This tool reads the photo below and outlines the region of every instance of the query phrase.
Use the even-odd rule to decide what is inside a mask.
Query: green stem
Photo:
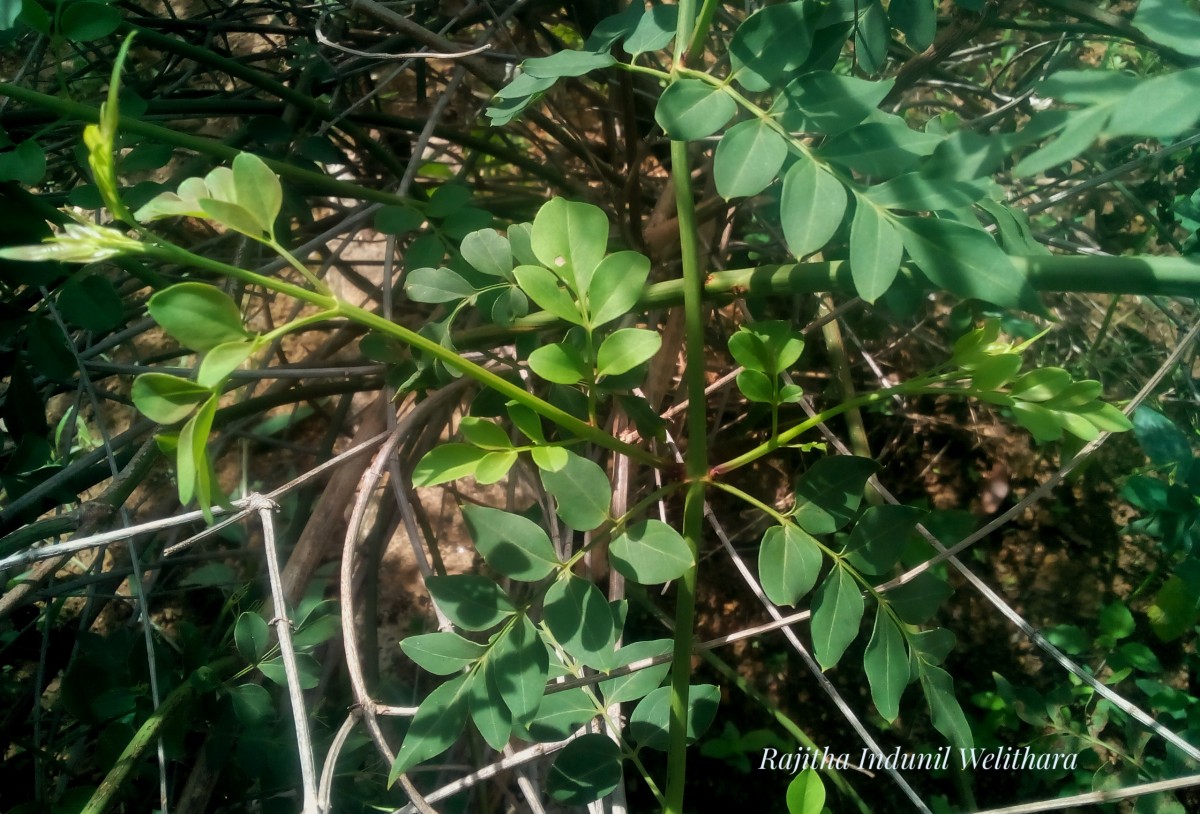
[[[671,145],[672,175],[675,186],[681,248],[685,326],[686,379],[689,401],[687,429],[686,470],[689,483],[685,503],[682,533],[696,562],[702,534],[708,461],[707,436],[705,329],[703,310],[703,274],[699,253],[694,197],[691,184],[687,142],[673,141]],[[671,700],[668,744],[668,774],[664,814],[682,814],[686,780],[687,716],[698,566],[693,564],[677,583],[675,634],[672,667]],[[681,5],[681,33],[691,29],[682,27],[687,18]]]
[[[694,63],[702,52],[716,11],[720,4],[718,0],[704,0],[703,4],[699,13],[684,55],[684,64]]]

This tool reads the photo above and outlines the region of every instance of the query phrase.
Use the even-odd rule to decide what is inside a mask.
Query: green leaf
[[[833,456],[820,459],[796,480],[796,506],[793,515],[798,525],[811,534],[829,534],[845,526],[856,515],[867,480],[881,468],[874,460],[855,456]]]
[[[88,42],[106,37],[117,31],[121,23],[121,16],[117,8],[101,3],[84,0],[69,4],[63,10],[59,19],[59,32],[66,39],[72,42]]]
[[[887,50],[891,40],[888,20],[880,0],[868,0],[865,5],[859,4],[858,19],[854,29],[854,57],[860,68],[870,74],[877,74],[887,61]]]
[[[1136,438],[1149,459],[1156,465],[1185,465],[1192,460],[1192,452],[1188,437],[1176,424],[1160,412],[1143,405],[1134,412],[1132,426]]]
[[[475,416],[466,416],[460,421],[459,431],[467,441],[476,446],[493,449],[512,449],[512,444],[504,428],[495,422]]]
[[[884,574],[899,560],[907,546],[909,536],[926,511],[915,507],[899,505],[871,506],[865,510],[852,531],[845,555],[849,563],[862,573],[874,575]]]
[[[952,631],[944,628],[935,628],[930,630],[920,631],[912,635],[911,642],[912,647],[924,661],[936,665],[942,663],[952,650],[956,640]]]
[[[972,731],[954,694],[952,677],[944,670],[938,667],[923,665],[921,669],[921,684],[931,711],[933,726],[957,748],[969,751],[973,745]]]
[[[866,122],[831,138],[817,152],[820,158],[869,176],[890,177],[907,171],[924,156],[931,154],[941,141],[941,137],[912,130],[901,119]]]
[[[274,240],[274,225],[282,204],[282,189],[277,175],[257,156],[251,153],[241,152],[232,161],[233,180],[236,193],[236,202],[250,213],[261,226],[261,231],[270,235]]]
[[[100,332],[112,330],[121,324],[124,319],[122,300],[111,283],[103,277],[93,274],[73,275],[60,289],[57,302],[61,315],[68,323],[90,330]]]
[[[847,204],[847,193],[842,183],[815,161],[802,158],[785,173],[780,201],[780,217],[785,239],[792,254],[800,258],[819,250],[831,239],[841,223]]]
[[[864,300],[873,303],[890,288],[898,272],[904,249],[903,242],[892,221],[868,201],[859,197],[851,227],[850,254],[850,270],[857,292]]]
[[[182,345],[195,351],[205,351],[227,342],[240,341],[249,337],[249,333],[243,328],[241,314],[235,302],[226,294],[213,286],[200,283],[184,282],[160,290],[149,299],[148,308],[150,315],[165,331]]]
[[[569,573],[553,583],[547,591],[544,600],[544,621],[559,644],[575,659],[586,666],[601,667],[608,663],[614,638],[613,617],[605,597],[592,582]]]
[[[915,172],[901,175],[867,189],[864,194],[877,206],[886,208],[925,211],[952,209],[969,206],[983,197],[987,191],[984,184],[965,181],[952,178],[931,177]]]
[[[265,656],[271,647],[270,638],[270,631],[267,623],[258,613],[244,612],[238,616],[234,631],[234,640],[239,654],[248,664],[258,664]]]
[[[0,153],[0,181],[15,181],[21,184],[31,186],[37,184],[45,174],[47,165],[45,151],[35,140],[29,139],[22,142],[12,150]]]
[[[890,723],[898,717],[900,699],[909,681],[910,674],[909,659],[903,634],[900,629],[886,612],[885,605],[881,603],[877,609],[873,633],[864,653],[864,670],[871,688],[872,699],[881,716]]]
[[[628,675],[600,682],[598,686],[607,704],[638,700],[658,688],[670,670],[670,661],[652,667],[648,667]],[[669,639],[658,639],[627,644],[618,650],[608,666],[612,670],[629,665],[641,660],[668,655],[672,652],[673,641]]]
[[[1140,82],[1135,91],[1126,95],[1113,106],[1112,114],[1105,128],[1105,134],[1110,137],[1129,136],[1145,136],[1166,140],[1181,135],[1192,127],[1200,117],[1193,100],[1200,91],[1200,68],[1193,68],[1158,75]]]
[[[389,773],[388,786],[394,784],[397,778],[411,768],[444,752],[460,737],[467,720],[470,689],[467,675],[461,675],[444,683],[432,692],[419,706]]]
[[[677,79],[668,86],[659,99],[655,112],[655,120],[671,139],[683,141],[699,140],[713,134],[724,126],[737,112],[737,102],[721,88],[698,79],[685,77]]]
[[[256,341],[235,341],[221,344],[207,351],[202,358],[197,375],[197,384],[206,388],[214,388],[219,386],[253,354],[259,346]]]
[[[916,52],[922,52],[932,44],[936,33],[937,11],[937,3],[932,0],[892,0],[887,11],[892,26],[904,34],[906,43]]]
[[[888,602],[901,620],[909,624],[922,624],[934,615],[943,602],[954,592],[947,582],[927,570],[906,583],[893,589],[886,594]]]
[[[614,568],[627,578],[642,584],[657,584],[678,578],[695,564],[695,556],[689,544],[679,533],[663,522],[651,519],[632,524],[615,540],[610,544],[609,554]]]
[[[13,28],[22,11],[23,4],[22,0],[3,0],[0,4],[0,31],[7,31]]]
[[[481,273],[508,280],[512,280],[512,271],[514,267],[513,254],[508,240],[492,229],[483,229],[469,234],[462,240],[460,251],[464,260]]]
[[[857,636],[864,611],[864,603],[859,587],[846,567],[839,562],[826,578],[815,595],[811,620],[815,656],[822,669],[827,670],[836,665],[847,648]]]
[[[516,612],[505,592],[494,582],[484,576],[468,574],[447,576],[430,576],[425,579],[427,589],[439,608],[453,623],[466,630],[475,631],[488,630]]]
[[[530,451],[535,464],[539,469],[557,472],[567,465],[569,459],[567,450],[556,446],[535,446]]]
[[[549,538],[540,526],[524,517],[496,509],[466,503],[462,508],[464,520],[477,549],[491,567],[503,575],[522,581],[536,581],[548,576],[561,564]]]
[[[498,678],[494,664],[489,658],[470,677],[469,709],[472,720],[486,743],[494,750],[501,751],[508,743],[513,727],[512,714],[505,704],[499,691]]]
[[[188,504],[195,495],[202,509],[207,510],[211,504],[211,467],[207,455],[206,447],[218,399],[212,395],[184,425],[180,432],[176,455],[178,489],[181,503]]]
[[[468,444],[449,443],[437,446],[421,458],[414,469],[412,475],[413,485],[419,487],[432,486],[451,481],[474,474],[488,451]]]
[[[950,220],[911,217],[900,219],[901,233],[905,247],[920,270],[936,285],[962,297],[979,299],[1005,308],[1015,308],[1039,314],[1046,312],[1037,293],[1024,276],[987,233]]]
[[[717,192],[727,199],[743,196],[753,196],[763,191],[777,176],[787,155],[788,150],[786,141],[763,119],[752,119],[738,124],[728,130],[722,137],[715,152],[713,174]]]
[[[468,282],[455,272],[447,268],[419,268],[410,272],[406,277],[404,285],[405,291],[411,300],[426,303],[440,303],[457,301],[474,296],[477,292]]]
[[[1101,632],[1115,640],[1130,637],[1135,631],[1136,625],[1132,614],[1126,605],[1121,602],[1115,602],[1105,606],[1100,612],[1098,619],[1098,625]]]
[[[590,51],[563,50],[546,57],[527,59],[521,63],[522,70],[529,75],[549,78],[574,77],[581,76],[595,70],[606,68],[616,63],[615,57],[606,52],[602,53]]]
[[[544,696],[538,708],[536,718],[529,723],[528,732],[535,742],[553,742],[567,738],[582,726],[600,713],[592,699],[583,688],[575,688],[567,690],[549,693]]]
[[[447,631],[410,636],[400,642],[400,648],[411,660],[424,669],[436,675],[448,675],[456,673],[481,659],[487,651],[486,647],[466,639],[452,632]]]
[[[592,327],[599,327],[627,313],[637,302],[643,292],[650,269],[650,261],[645,255],[630,251],[622,251],[607,256],[597,266],[587,289],[587,301]]]
[[[539,261],[577,292],[586,291],[596,268],[606,253],[609,233],[609,221],[603,210],[590,204],[555,198],[541,207],[534,220],[531,235],[531,246]],[[527,294],[541,304],[533,292],[527,289]]]
[[[634,328],[618,329],[603,340],[597,353],[597,376],[615,376],[625,373],[646,362],[660,350],[662,340],[659,333],[651,330]]]
[[[589,367],[578,349],[568,343],[554,343],[536,348],[528,357],[528,363],[531,370],[542,379],[559,384],[573,385],[589,377]]]
[[[789,131],[803,131],[830,134],[841,132],[860,123],[874,112],[893,87],[894,80],[874,81],[817,70],[799,77],[787,85],[769,112],[780,119],[781,124]]]
[[[761,544],[758,565],[759,580],[768,598],[777,605],[794,605],[813,588],[817,581],[823,561],[823,553],[817,541],[810,535],[798,527],[791,524],[770,527],[764,535]]]
[[[400,236],[419,229],[425,221],[424,214],[406,206],[385,206],[375,212],[373,223],[375,230],[382,233]]]
[[[504,478],[519,459],[518,453],[511,450],[489,452],[480,462],[474,473],[474,478],[479,485],[486,485],[495,483]]]
[[[535,627],[526,616],[520,616],[516,622],[495,644],[489,658],[493,663],[498,690],[515,721],[524,725],[531,721],[536,713],[544,692],[549,668],[549,654]]]
[[[1141,0],[1132,21],[1132,25],[1157,43],[1189,56],[1200,57],[1200,14],[1184,0]]]
[[[605,735],[597,733],[589,733],[570,742],[556,757],[547,778],[547,793],[551,799],[565,806],[582,806],[600,799],[611,793],[621,781],[622,754],[618,745]]]
[[[1200,595],[1181,576],[1173,575],[1165,582],[1155,596],[1153,604],[1148,607],[1146,612],[1152,630],[1161,641],[1168,642],[1176,640],[1193,629],[1200,618]]]
[[[1103,106],[1073,112],[1068,120],[1067,125],[1053,141],[1023,158],[1013,169],[1014,176],[1021,177],[1039,174],[1046,170],[1071,160],[1092,145],[1102,132],[1111,114],[1111,108]]]
[[[669,5],[658,4],[651,7],[639,16],[636,23],[623,44],[623,50],[632,57],[643,53],[663,49],[673,40],[676,32],[679,8],[673,4]],[[630,4],[631,9],[637,4]]]
[[[167,425],[180,421],[192,414],[197,407],[212,396],[211,390],[196,383],[173,375],[153,372],[139,375],[135,380],[131,390],[131,399],[141,413],[157,423]]]
[[[731,354],[737,363],[750,370],[760,371],[773,377],[791,367],[799,358],[804,348],[803,338],[790,323],[782,320],[747,322],[729,339],[728,346]]]
[[[628,731],[630,736],[640,747],[661,750],[667,750],[672,687],[662,687],[653,691],[639,702],[629,719]],[[688,743],[694,742],[707,730],[715,716],[720,700],[720,689],[714,685],[703,684],[689,686],[686,729]]]
[[[778,83],[807,60],[812,43],[811,25],[806,16],[806,5],[801,2],[792,2],[763,8],[750,16],[739,26],[729,47],[732,75],[742,86],[751,91],[763,91]]]
[[[753,402],[774,404],[778,402],[778,395],[775,389],[775,383],[774,379],[756,370],[743,370],[736,376],[736,383],[739,390],[748,400]]]
[[[807,768],[801,772],[789,783],[786,793],[786,802],[789,814],[821,814],[824,808],[826,797],[824,785],[818,773],[813,768]]]
[[[274,720],[276,713],[270,693],[259,684],[242,684],[229,689],[229,696],[235,715],[240,723],[248,729],[265,725]]]
[[[580,531],[589,531],[595,529],[607,520],[612,494],[607,475],[598,464],[571,451],[566,451],[567,463],[557,470],[542,468],[540,472],[543,485],[556,500],[556,513],[570,528]]]
[[[520,265],[513,271],[518,284],[527,296],[546,311],[563,320],[582,326],[584,321],[577,305],[568,290],[560,285],[559,278],[552,272],[540,266],[528,265]]]
[[[295,657],[295,662],[298,674],[298,682],[300,689],[307,690],[313,689],[319,686],[322,670],[320,663],[311,655],[299,652]],[[264,676],[280,687],[288,687],[288,681],[285,668],[281,658],[277,657],[261,662],[257,666]]]

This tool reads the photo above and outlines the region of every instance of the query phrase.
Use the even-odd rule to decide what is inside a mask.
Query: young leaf
[[[611,793],[621,781],[622,774],[621,765],[623,759],[620,748],[608,736],[598,733],[590,733],[573,740],[556,756],[546,781],[547,792],[551,799],[564,806],[584,806],[602,798]]]
[[[640,747],[662,750],[667,749],[671,701],[671,687],[662,687],[653,691],[639,702],[629,719],[629,735]],[[689,686],[686,729],[688,742],[694,742],[707,730],[715,716],[720,700],[720,689],[714,685],[704,684]]]
[[[546,577],[560,565],[552,543],[541,527],[524,517],[496,509],[465,503],[462,509],[465,522],[477,549],[491,567],[503,575],[522,581],[535,581]]]
[[[504,428],[495,422],[475,416],[466,416],[460,421],[459,431],[468,442],[478,447],[492,449],[512,449],[512,444]]]
[[[820,459],[796,480],[796,506],[793,515],[800,527],[812,534],[829,534],[846,525],[856,515],[867,480],[881,468],[874,460],[855,456],[831,456]]]
[[[424,669],[436,675],[451,675],[474,663],[483,657],[487,650],[484,646],[468,640],[452,632],[446,631],[427,634],[409,636],[400,642],[400,649],[415,663]]]
[[[559,579],[547,590],[544,601],[544,621],[557,641],[571,656],[584,665],[598,667],[607,665],[613,640],[613,617],[605,597],[592,582],[568,573],[565,577]]]
[[[389,773],[388,786],[392,785],[400,775],[417,765],[444,752],[460,737],[468,716],[469,676],[461,675],[444,683],[432,692],[419,706]]]
[[[1009,389],[1009,394],[1022,401],[1031,402],[1047,402],[1065,391],[1071,384],[1072,378],[1069,372],[1060,368],[1049,367],[1032,370],[1021,376],[1013,382]]]
[[[661,521],[652,519],[638,522],[627,527],[624,533],[610,544],[609,554],[614,568],[627,578],[642,584],[657,584],[678,578],[695,564],[695,556],[687,541],[676,531]]]
[[[910,672],[909,659],[903,634],[900,629],[887,613],[882,602],[877,609],[873,633],[864,653],[864,669],[871,687],[872,699],[881,716],[890,723],[898,716],[900,698],[909,681]]]
[[[560,287],[559,278],[549,270],[540,266],[530,265],[520,265],[513,271],[518,284],[527,296],[541,308],[559,318],[577,325],[584,325],[584,320],[575,301],[565,288]]]
[[[767,375],[756,370],[747,369],[740,372],[736,378],[736,383],[739,390],[749,401],[760,403],[768,403],[773,404],[778,403],[778,395],[775,388],[775,380]]]
[[[542,468],[540,472],[543,485],[555,498],[557,515],[570,527],[579,531],[591,531],[607,520],[612,494],[607,475],[598,464],[571,451],[566,451],[567,463],[557,470]]]
[[[474,474],[488,451],[468,444],[449,443],[437,446],[421,458],[414,469],[412,475],[413,485],[420,487],[437,485]]]
[[[213,286],[201,283],[186,282],[170,286],[157,292],[149,299],[148,308],[150,315],[165,331],[182,345],[195,351],[205,351],[227,342],[240,341],[250,336],[243,326],[240,312],[235,302],[226,294]]]
[[[901,233],[905,247],[920,270],[936,285],[962,297],[979,299],[1006,308],[1014,308],[1041,314],[1045,309],[1031,284],[987,233],[950,220],[911,217],[900,219]]]
[[[713,134],[734,116],[737,111],[737,102],[721,88],[698,79],[683,77],[672,82],[660,96],[655,113],[655,120],[671,139],[682,141],[698,140]]]
[[[567,343],[555,343],[541,346],[532,351],[528,358],[529,367],[537,375],[547,381],[567,385],[573,385],[587,378],[589,374],[588,365],[577,348]]]
[[[197,384],[207,388],[214,388],[219,386],[252,355],[259,346],[256,341],[237,341],[221,344],[211,349],[204,354],[197,373]]]
[[[786,793],[786,802],[789,814],[820,814],[824,809],[826,798],[826,792],[822,781],[816,770],[811,768],[806,768],[789,783]]]
[[[645,255],[630,251],[621,251],[605,257],[596,268],[587,290],[587,301],[592,327],[599,327],[627,313],[637,302],[643,292],[650,267],[650,261]]]
[[[614,332],[604,339],[597,352],[597,376],[616,376],[627,372],[647,361],[656,354],[661,346],[662,338],[658,332],[646,329],[626,328]]]
[[[723,135],[714,155],[713,176],[718,193],[727,199],[736,197],[757,195],[775,179],[787,155],[787,142],[763,119],[752,119],[738,124],[731,128]]]
[[[437,605],[451,622],[466,630],[475,631],[488,630],[516,612],[505,592],[494,582],[484,576],[469,574],[459,574],[448,576],[430,576],[425,579],[426,586]]]
[[[188,416],[202,403],[212,396],[211,390],[189,380],[167,374],[153,372],[139,375],[135,380],[131,390],[131,397],[134,404],[141,413],[159,424],[168,425],[182,420]]]
[[[495,644],[488,658],[493,662],[497,687],[515,722],[527,725],[535,714],[544,692],[549,666],[549,653],[536,629],[526,616],[521,616],[516,622]]]
[[[519,459],[518,452],[511,450],[489,452],[480,462],[474,473],[474,477],[477,483],[484,485],[495,483],[507,476],[512,467]]]
[[[952,677],[945,670],[934,666],[922,665],[920,673],[921,685],[930,708],[933,725],[942,734],[958,749],[970,750],[974,744],[972,731],[954,694]]]
[[[781,224],[788,247],[794,256],[801,258],[824,247],[841,224],[847,203],[847,194],[843,184],[814,160],[802,159],[794,164],[785,175],[780,203]]]
[[[223,199],[203,197],[197,201],[205,217],[209,219],[256,240],[262,240],[265,231],[256,216],[240,204]]]
[[[250,153],[242,152],[235,157],[232,163],[233,180],[236,193],[236,203],[251,214],[264,232],[274,238],[274,225],[282,204],[282,189],[277,175],[257,156]]]
[[[455,272],[447,268],[416,268],[407,275],[404,284],[405,292],[412,301],[427,303],[441,303],[458,301],[475,295],[476,291],[468,282]]]
[[[576,292],[586,291],[596,268],[607,251],[609,224],[607,216],[601,209],[589,204],[555,198],[541,207],[534,220],[531,235],[531,246],[539,261],[563,280]],[[526,289],[526,293],[541,304],[533,292]]]
[[[848,562],[863,573],[874,575],[883,574],[899,560],[907,545],[909,536],[925,512],[917,507],[898,505],[871,506],[865,510],[853,529],[845,556]]]
[[[470,233],[462,240],[460,251],[464,260],[481,273],[508,280],[512,280],[512,271],[514,266],[513,255],[508,239],[500,235],[494,229],[485,229]]]
[[[873,303],[891,286],[898,272],[904,249],[900,236],[890,220],[869,201],[859,198],[851,227],[850,258],[850,270],[857,292],[864,300]]]
[[[811,621],[815,657],[824,671],[835,666],[847,648],[857,636],[864,611],[864,603],[859,587],[846,567],[839,563],[824,580],[815,597]]]
[[[816,540],[797,526],[788,524],[769,528],[763,537],[760,549],[758,568],[760,582],[768,598],[777,605],[794,605],[812,589],[818,579],[823,560],[823,554]]]
[[[763,91],[783,79],[807,60],[812,42],[811,25],[806,15],[806,5],[801,2],[792,2],[762,8],[742,22],[728,48],[734,78],[749,91]]]

